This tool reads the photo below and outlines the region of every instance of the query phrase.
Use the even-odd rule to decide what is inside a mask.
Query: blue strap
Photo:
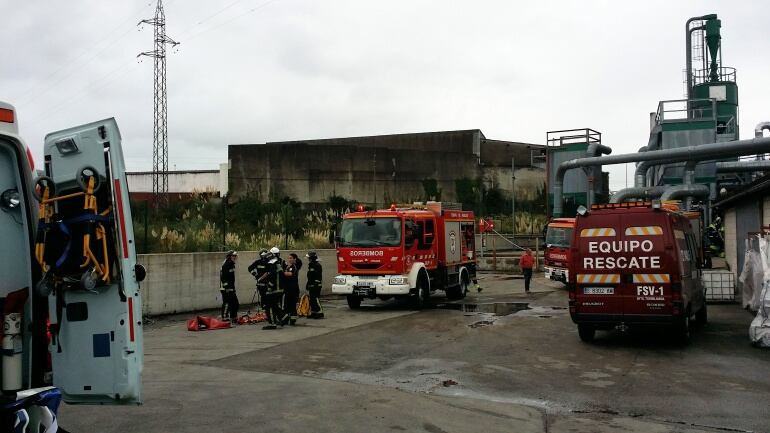
[[[112,216],[104,216],[96,214],[91,214],[87,213],[76,217],[65,220],[63,221],[67,224],[74,224],[86,222],[112,222]]]
[[[46,223],[39,220],[38,229],[42,230],[57,229],[67,236],[67,242],[62,253],[56,262],[55,267],[60,268],[67,259],[71,249],[72,243],[71,241],[72,237],[68,225],[74,224],[100,222],[112,222],[112,216],[105,216],[86,213],[70,219],[57,221],[53,223]]]
[[[67,242],[65,246],[64,250],[59,258],[56,262],[56,268],[60,268],[64,263],[68,257],[71,247],[71,238],[69,230],[67,226],[64,222],[60,221],[59,220],[58,225],[59,229],[67,236]]]

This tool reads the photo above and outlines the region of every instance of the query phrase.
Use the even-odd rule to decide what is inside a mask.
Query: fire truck
[[[569,271],[568,267],[570,254],[570,244],[574,230],[575,224],[575,218],[554,218],[548,223],[545,241],[545,278],[558,281],[567,282],[569,277]]]
[[[428,202],[400,207],[394,204],[384,210],[364,211],[360,205],[357,211],[344,215],[336,242],[337,246],[338,273],[332,286],[332,293],[346,296],[350,309],[359,308],[363,299],[410,297],[414,307],[419,309],[425,306],[434,291],[443,290],[449,299],[463,299],[470,284],[476,282],[475,231],[474,212],[460,210],[460,205],[440,202]]]

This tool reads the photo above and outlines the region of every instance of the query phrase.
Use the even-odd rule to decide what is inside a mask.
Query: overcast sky
[[[477,128],[492,139],[544,143],[547,130],[590,127],[603,132],[603,140],[616,154],[633,152],[648,141],[649,112],[655,111],[659,100],[683,98],[684,24],[688,17],[717,12],[722,21],[723,65],[738,68],[741,138],[750,138],[757,122],[770,120],[770,29],[765,1],[560,1],[490,1],[452,2],[444,1],[166,0],[167,35],[182,43],[167,56],[170,169],[214,169],[227,158],[227,144]],[[153,110],[153,60],[137,61],[137,53],[153,49],[152,27],[137,28],[137,21],[154,16],[155,1],[26,1],[0,0],[4,23],[0,28],[0,98],[17,106],[22,135],[40,160],[45,133],[114,115],[120,125],[128,170],[151,169]],[[609,167],[612,190],[626,185],[624,166]]]

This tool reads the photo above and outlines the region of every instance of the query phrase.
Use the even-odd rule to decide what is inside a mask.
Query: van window
[[[647,236],[662,235],[664,230],[659,226],[637,226],[635,227],[629,227],[625,229],[625,235],[630,236]]]
[[[612,228],[589,228],[585,229],[582,229],[580,235],[582,237],[605,237],[616,236],[616,231]]]
[[[696,268],[700,268],[703,261],[702,257],[697,245],[695,238],[693,234],[687,233],[686,237],[690,251],[690,256]]]
[[[681,276],[690,276],[692,272],[692,264],[693,256],[688,243],[684,232],[680,230],[675,230],[674,233],[678,251],[678,256]]]

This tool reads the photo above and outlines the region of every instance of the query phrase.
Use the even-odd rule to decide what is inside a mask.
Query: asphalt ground
[[[267,332],[257,325],[244,325],[234,329],[193,333],[186,330],[184,320],[192,315],[154,319],[145,331],[144,405],[136,407],[62,406],[59,423],[71,432],[194,432],[220,430],[294,432],[344,431],[511,432],[611,432],[770,431],[770,351],[750,347],[747,334],[751,316],[735,304],[709,305],[710,324],[695,329],[690,345],[681,346],[666,332],[599,332],[595,343],[581,343],[567,310],[567,296],[562,285],[535,278],[532,295],[523,294],[523,281],[506,275],[484,274],[481,279],[484,292],[471,294],[459,305],[437,295],[432,300],[435,307],[417,312],[401,301],[366,301],[360,310],[349,310],[342,299],[326,299],[326,320],[301,320],[297,326]]]

